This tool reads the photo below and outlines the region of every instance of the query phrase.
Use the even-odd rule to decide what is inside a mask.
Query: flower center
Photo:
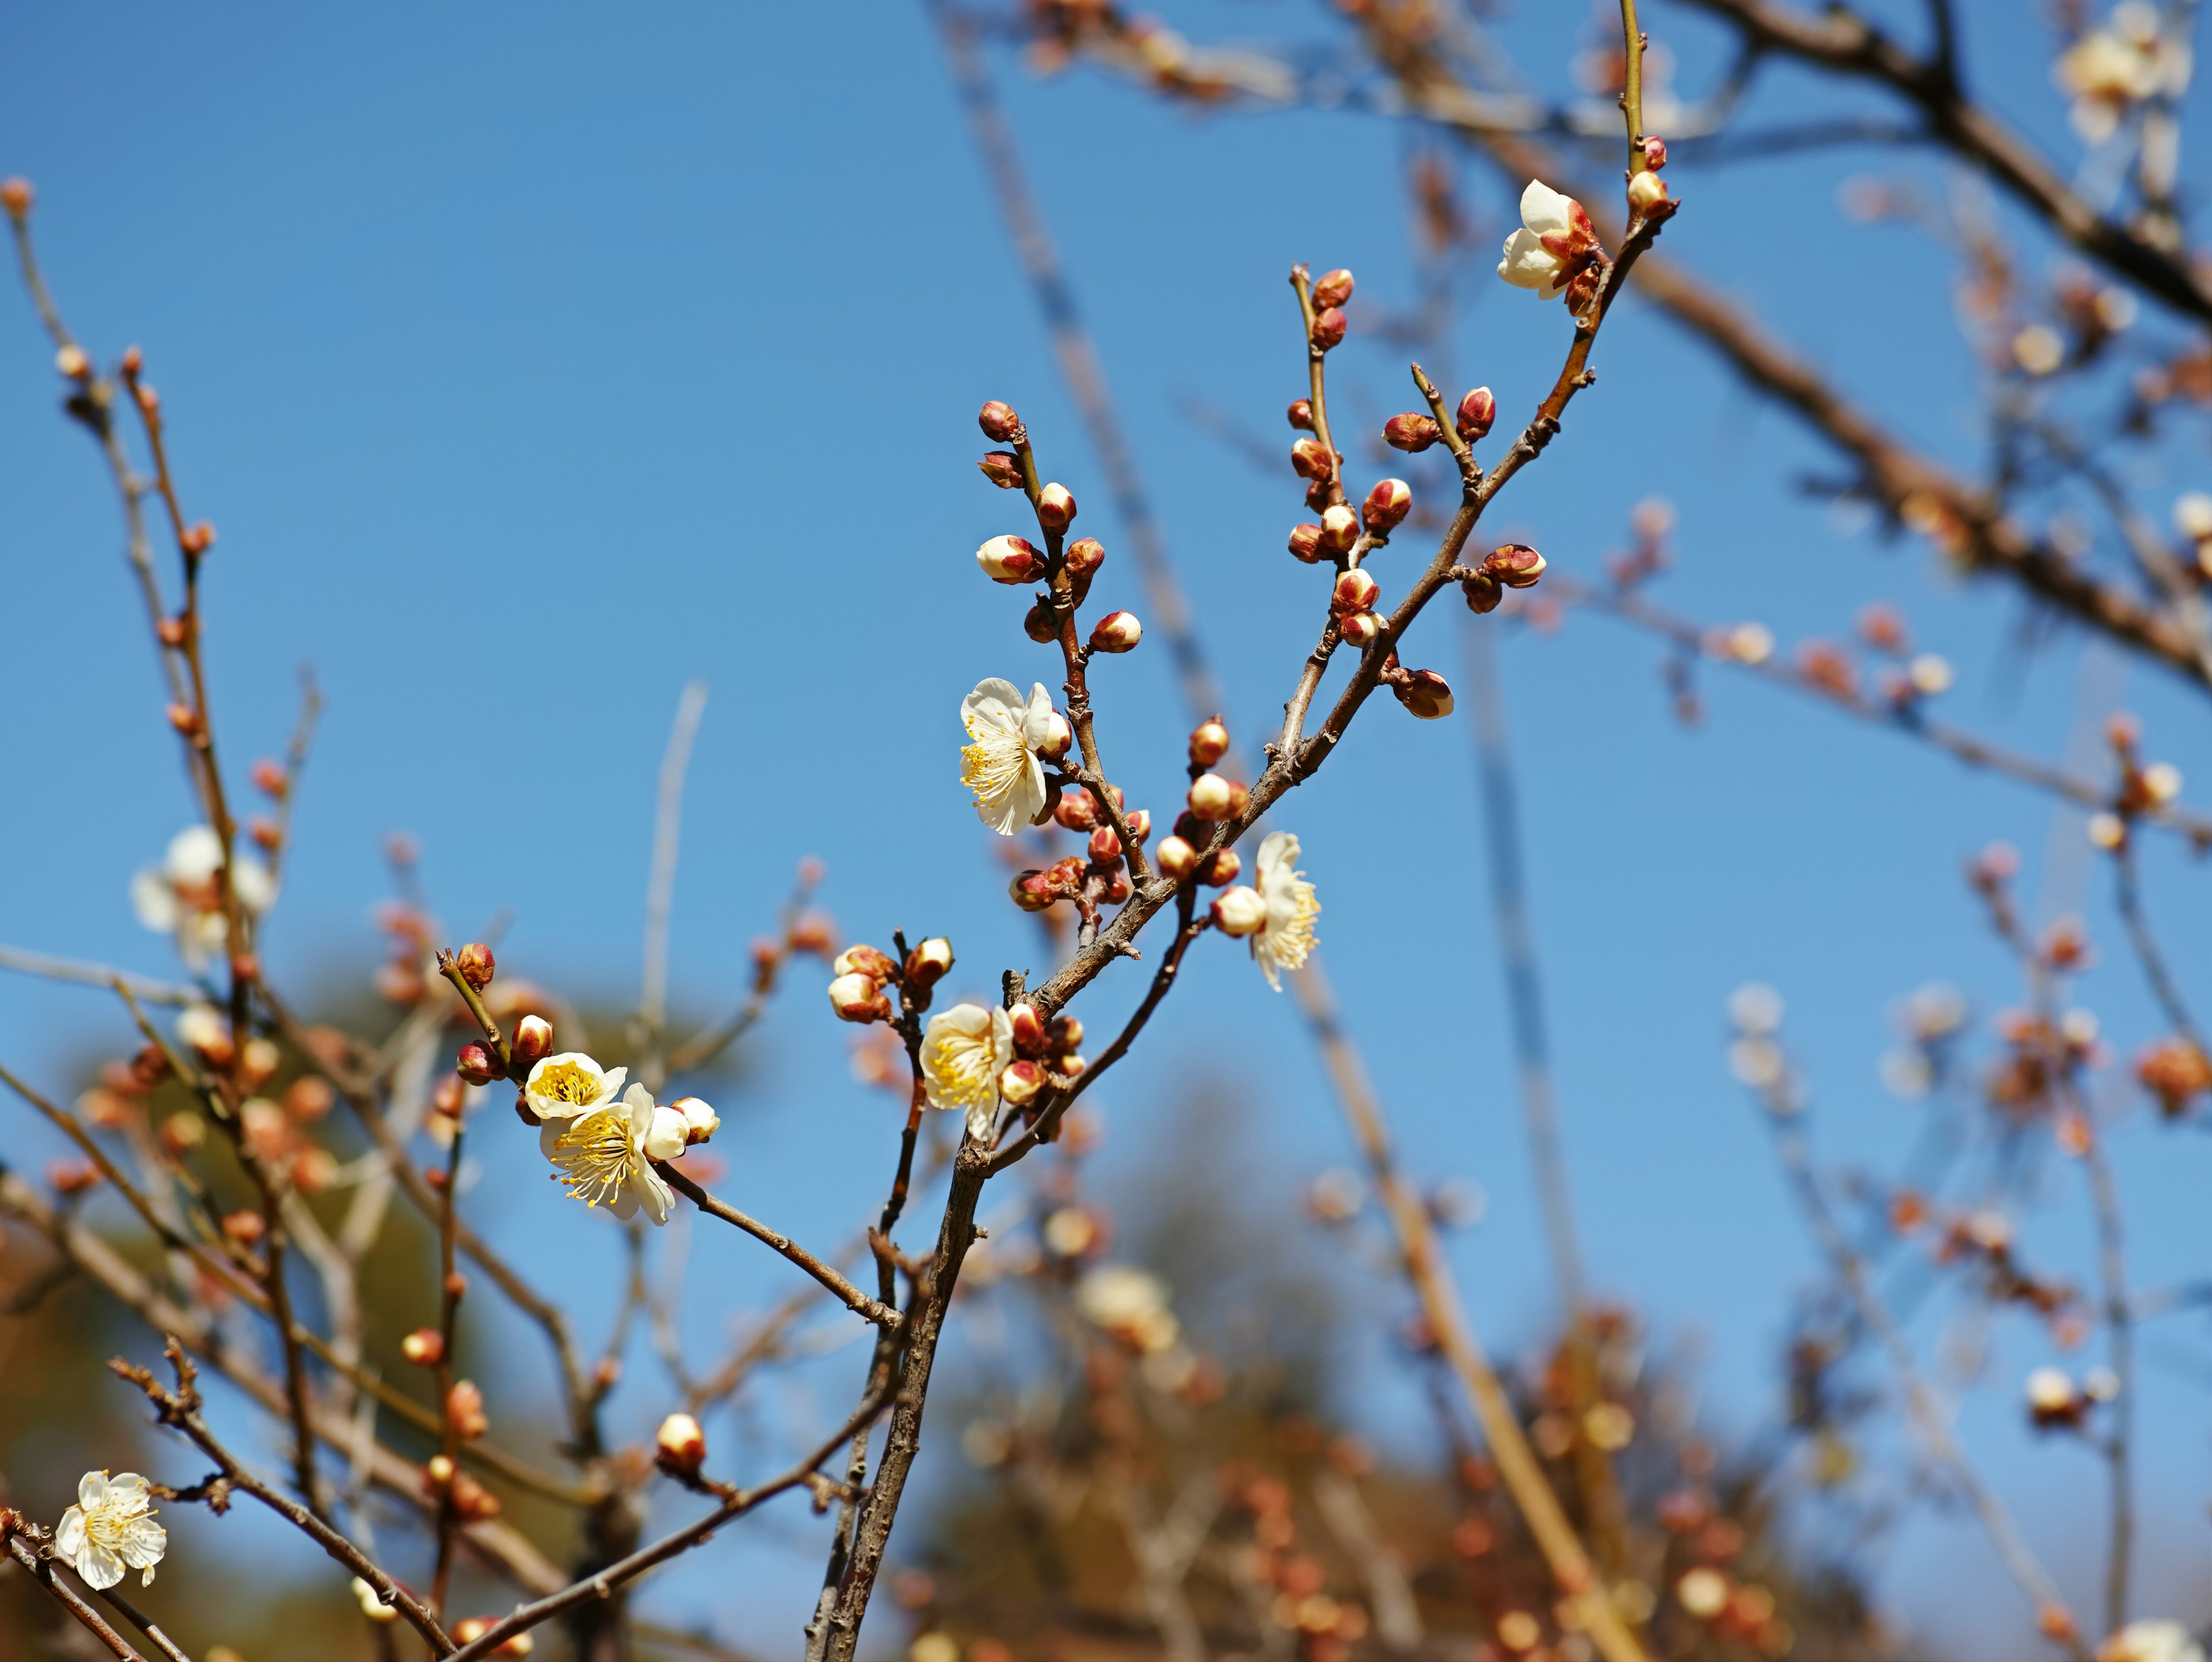
[[[555,1144],[551,1158],[559,1170],[555,1175],[567,1194],[592,1207],[612,1200],[634,1173],[637,1164],[627,1112],[610,1108],[583,1117],[562,1133]]]
[[[586,1105],[596,1100],[601,1088],[600,1078],[577,1063],[564,1062],[547,1069],[532,1088],[538,1094],[567,1104]]]
[[[994,1052],[988,1044],[963,1034],[949,1033],[940,1036],[933,1044],[934,1068],[939,1085],[939,1097],[963,1106],[974,1105],[995,1098],[995,1081],[990,1065]]]
[[[93,1543],[109,1551],[120,1552],[127,1543],[135,1525],[148,1507],[144,1498],[125,1495],[106,1498],[83,1512],[88,1537]]]
[[[1315,920],[1320,910],[1311,884],[1291,877],[1285,881],[1291,907],[1289,916],[1263,932],[1261,946],[1282,966],[1297,970],[1306,961],[1315,941]]]
[[[988,729],[978,734],[970,728],[977,741],[963,748],[962,780],[981,801],[991,801],[1005,795],[1013,788],[1027,771],[1027,751],[1018,734]]]

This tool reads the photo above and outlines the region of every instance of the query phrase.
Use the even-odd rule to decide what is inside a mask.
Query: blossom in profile
[[[1595,229],[1581,204],[1532,179],[1524,190],[1520,205],[1523,224],[1505,240],[1498,273],[1506,283],[1534,291],[1545,301],[1559,296],[1588,264],[1598,247]]]
[[[621,1099],[546,1121],[540,1129],[540,1148],[568,1194],[594,1208],[605,1203],[617,1218],[628,1221],[641,1208],[656,1226],[665,1224],[673,1205],[672,1191],[650,1163],[677,1158],[686,1148],[690,1128],[683,1113],[659,1105],[643,1084],[632,1084]]]
[[[1088,1272],[1077,1285],[1076,1301],[1079,1312],[1095,1325],[1151,1355],[1173,1348],[1179,1336],[1179,1324],[1168,1306],[1168,1288],[1158,1276],[1126,1264],[1102,1264]]]
[[[1321,910],[1313,886],[1295,867],[1302,850],[1297,836],[1278,831],[1263,838],[1258,852],[1258,892],[1265,905],[1265,920],[1259,930],[1249,937],[1252,953],[1272,988],[1280,991],[1280,970],[1297,970],[1304,965],[1315,943],[1314,920]]]
[[[999,1094],[999,1077],[1015,1058],[1012,1021],[1006,1011],[969,1002],[957,1005],[932,1016],[925,1033],[921,1058],[927,1102],[933,1108],[964,1110],[969,1133],[981,1139],[990,1133]]]
[[[203,825],[186,827],[172,839],[160,863],[142,868],[132,877],[129,889],[135,915],[144,928],[172,936],[186,965],[198,971],[226,945],[228,927],[222,903],[218,875],[223,863],[223,844],[213,829]],[[230,881],[239,904],[246,913],[258,915],[275,899],[276,883],[267,868],[249,855],[236,853],[230,862]]]
[[[142,1585],[150,1585],[166,1548],[166,1530],[155,1521],[147,1478],[130,1471],[112,1478],[105,1469],[82,1476],[77,1502],[64,1512],[55,1533],[55,1549],[93,1589],[104,1591],[123,1580],[126,1568],[142,1571]]]
[[[541,1122],[574,1118],[614,1103],[623,1090],[627,1068],[603,1070],[592,1057],[578,1051],[546,1056],[532,1067],[524,1086],[524,1099]]]
[[[1035,683],[1025,703],[1013,683],[991,677],[979,683],[962,703],[962,721],[972,742],[963,749],[962,780],[975,795],[978,818],[996,833],[1011,836],[1020,826],[1035,822],[1043,810],[1048,793],[1039,753],[1048,750],[1054,740],[1054,710],[1045,685]]]

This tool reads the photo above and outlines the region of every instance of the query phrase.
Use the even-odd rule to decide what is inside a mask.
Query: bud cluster
[[[848,947],[833,959],[829,995],[836,1014],[844,1020],[863,1024],[891,1020],[892,1012],[887,988],[898,988],[902,1010],[915,1013],[927,1008],[933,988],[956,961],[949,939],[932,936],[907,952],[902,961],[865,943]]]
[[[1041,914],[1062,901],[1073,902],[1085,925],[1095,923],[1100,904],[1120,904],[1133,892],[1125,868],[1127,849],[1089,787],[1058,788],[1050,816],[1060,828],[1086,837],[1085,854],[1061,858],[1046,869],[1024,868],[1010,883],[1010,895],[1023,910]],[[1124,793],[1117,787],[1108,786],[1113,802],[1131,837],[1140,845],[1150,834],[1152,821],[1148,810],[1127,810]]]

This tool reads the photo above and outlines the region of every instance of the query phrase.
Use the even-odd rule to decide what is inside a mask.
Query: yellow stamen
[[[563,1062],[546,1068],[529,1088],[537,1094],[565,1104],[585,1105],[595,1101],[604,1087],[602,1077],[575,1062]]]
[[[625,1110],[607,1109],[580,1117],[566,1129],[556,1141],[551,1158],[560,1169],[556,1177],[569,1196],[583,1199],[590,1208],[611,1201],[636,1172],[641,1162],[633,1146],[629,1117]]]

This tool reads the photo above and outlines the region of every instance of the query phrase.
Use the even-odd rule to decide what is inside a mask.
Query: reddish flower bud
[[[1662,169],[1667,162],[1667,148],[1663,140],[1656,135],[1647,135],[1644,140],[1644,156],[1647,167],[1655,171]]]
[[[1354,568],[1340,574],[1332,589],[1331,607],[1341,617],[1372,609],[1379,595],[1379,586],[1370,574],[1362,568]]]
[[[1293,401],[1287,408],[1286,416],[1289,425],[1295,429],[1308,431],[1315,430],[1310,399],[1301,399]]]
[[[1332,350],[1344,339],[1347,326],[1347,320],[1342,310],[1335,307],[1329,307],[1321,311],[1315,320],[1311,337],[1313,344],[1324,352]]]
[[[179,537],[180,546],[186,554],[196,557],[204,554],[216,542],[216,532],[211,523],[203,521],[185,528]]]
[[[1113,654],[1125,653],[1133,649],[1141,638],[1141,625],[1135,615],[1125,611],[1115,611],[1101,618],[1092,630],[1090,638],[1091,648],[1095,651]]]
[[[1418,454],[1442,441],[1442,429],[1431,417],[1408,411],[1394,417],[1384,424],[1382,434],[1386,444],[1405,452]]]
[[[1024,1059],[1014,1062],[1001,1071],[998,1083],[1000,1093],[1010,1103],[1020,1107],[1034,1100],[1047,1082],[1046,1071],[1035,1061]]]
[[[992,539],[980,546],[975,556],[979,566],[993,581],[1011,586],[1019,586],[1042,574],[1046,561],[1031,543],[1018,536],[1004,535]]]
[[[445,1348],[443,1338],[437,1329],[424,1327],[410,1332],[402,1339],[400,1348],[404,1359],[416,1366],[427,1367],[434,1367],[442,1359]]]
[[[1510,544],[1498,547],[1484,560],[1483,571],[1506,587],[1517,588],[1535,586],[1546,568],[1547,563],[1542,556],[1532,547],[1524,545]]]
[[[1382,537],[1404,521],[1412,508],[1412,496],[1409,486],[1402,480],[1386,478],[1373,487],[1363,503],[1362,512],[1365,528],[1370,536]]]
[[[1063,565],[1071,577],[1079,581],[1091,578],[1103,565],[1106,552],[1097,539],[1085,537],[1069,545],[1064,553]]]
[[[455,956],[454,964],[465,982],[471,988],[480,992],[493,981],[495,971],[495,958],[489,946],[481,942],[472,942],[463,947]]]
[[[262,1239],[266,1231],[266,1221],[259,1212],[250,1209],[242,1209],[226,1214],[221,1220],[223,1235],[241,1246],[252,1246]]]
[[[1032,1003],[1024,1001],[1015,1004],[1008,1009],[1012,1043],[1018,1052],[1031,1056],[1042,1055],[1047,1047],[1049,1038],[1048,1025]]]
[[[1288,539],[1288,550],[1301,562],[1310,563],[1316,562],[1322,556],[1322,527],[1316,523],[1303,522],[1293,527]]]
[[[1087,850],[1089,857],[1093,863],[1103,864],[1119,859],[1123,852],[1121,841],[1110,826],[1102,825],[1092,832],[1088,841]]]
[[[455,1382],[447,1394],[447,1421],[462,1440],[475,1440],[489,1431],[489,1422],[481,1391],[471,1382],[465,1379]]]
[[[455,1073],[441,1075],[432,1089],[430,1106],[434,1113],[450,1119],[459,1119],[462,1114],[465,1100],[465,1084]]]
[[[284,1092],[283,1105],[286,1111],[295,1122],[307,1123],[320,1119],[327,1115],[336,1101],[336,1090],[327,1081],[314,1075],[304,1075],[293,1082]]]
[[[1352,272],[1348,268],[1336,268],[1315,281],[1312,291],[1314,304],[1318,307],[1340,307],[1347,303],[1353,292],[1355,283]]]
[[[1062,792],[1054,809],[1053,816],[1056,823],[1068,831],[1086,834],[1101,823],[1097,803],[1087,788],[1078,787]]]
[[[829,985],[828,995],[838,1018],[861,1025],[888,1019],[890,1013],[890,1000],[880,991],[879,983],[863,974],[849,973],[836,976]]]
[[[1321,545],[1324,552],[1339,555],[1349,552],[1358,541],[1359,532],[1358,519],[1349,508],[1340,503],[1332,503],[1323,510],[1321,523]]]
[[[1041,524],[1049,532],[1063,532],[1077,515],[1077,504],[1071,493],[1063,485],[1054,483],[1045,484],[1040,491],[1036,508]]]
[[[1139,809],[1124,813],[1124,824],[1131,837],[1140,844],[1148,836],[1152,824],[1148,810]]]
[[[282,829],[276,821],[261,816],[256,816],[249,820],[246,829],[249,837],[256,844],[265,851],[274,852],[283,840]]]
[[[455,1470],[450,1476],[452,1497],[455,1511],[465,1522],[484,1522],[499,1516],[502,1508],[498,1498],[487,1490],[468,1472]],[[433,1464],[444,1457],[433,1457]]]
[[[1189,737],[1188,753],[1190,760],[1201,767],[1209,768],[1228,752],[1231,742],[1231,736],[1220,716],[1217,715],[1194,728]]]
[[[932,937],[923,941],[908,953],[905,966],[905,985],[917,992],[930,988],[947,972],[956,960],[950,941],[944,937]]]
[[[34,200],[35,193],[30,181],[20,176],[11,176],[0,182],[0,210],[3,210],[13,218],[20,220],[27,215]]]
[[[1503,590],[1495,580],[1479,573],[1463,581],[1462,587],[1469,609],[1478,614],[1485,614],[1496,609],[1502,600]]]
[[[518,1021],[510,1045],[510,1059],[517,1068],[526,1069],[553,1050],[555,1033],[551,1024],[540,1016],[529,1014]]]
[[[1001,401],[991,400],[983,405],[979,413],[979,424],[986,436],[995,442],[1012,442],[1023,426],[1013,407]]]
[[[1060,898],[1057,886],[1047,871],[1028,870],[1021,873],[1010,883],[1009,892],[1017,905],[1024,911],[1039,912],[1048,910]]]
[[[290,782],[289,774],[282,764],[270,758],[263,758],[256,760],[251,770],[250,776],[255,787],[271,798],[281,801],[289,794]]]
[[[198,732],[199,725],[197,715],[190,706],[182,703],[172,703],[167,706],[167,716],[173,729],[181,735],[191,737]]]
[[[667,1415],[656,1433],[655,1461],[662,1470],[679,1478],[696,1476],[702,1467],[708,1452],[702,1428],[691,1415],[678,1412]]]
[[[461,1047],[456,1060],[455,1073],[471,1085],[483,1085],[500,1076],[497,1065],[484,1046],[471,1043]]]
[[[157,620],[155,625],[157,637],[163,646],[180,649],[187,642],[187,628],[184,619],[177,617],[165,617]]]
[[[1363,649],[1379,638],[1383,628],[1383,621],[1377,613],[1369,611],[1352,614],[1343,618],[1340,625],[1341,637],[1348,645]]]
[[[990,452],[978,460],[977,466],[988,481],[999,488],[1008,490],[1020,488],[1024,482],[1018,457],[1008,452]]]
[[[1241,872],[1241,858],[1234,849],[1224,848],[1204,856],[1200,863],[1199,881],[1211,886],[1224,886],[1234,882]]]
[[[878,983],[894,979],[897,967],[889,955],[869,945],[860,944],[848,947],[832,960],[832,976],[859,975]]]
[[[1444,678],[1431,670],[1413,671],[1407,682],[1393,685],[1393,691],[1401,703],[1419,719],[1439,719],[1450,714],[1454,706],[1453,694]]]
[[[1192,872],[1197,862],[1197,850],[1190,842],[1179,836],[1170,835],[1161,842],[1155,852],[1155,863],[1163,875],[1179,882]]]
[[[1187,798],[1191,813],[1203,821],[1218,822],[1232,819],[1243,812],[1249,802],[1249,790],[1245,785],[1208,772],[1193,782]]]
[[[1480,387],[1468,393],[1460,403],[1454,424],[1461,436],[1471,443],[1478,441],[1491,430],[1496,417],[1496,400],[1489,387]]]
[[[1225,890],[1212,904],[1209,912],[1215,927],[1234,938],[1254,934],[1265,925],[1267,916],[1267,904],[1255,890],[1242,886]]]
[[[1293,469],[1299,476],[1318,483],[1328,480],[1334,473],[1334,460],[1330,452],[1316,439],[1302,439],[1293,445],[1291,454]]]
[[[1025,614],[1023,630],[1029,638],[1041,644],[1048,644],[1059,639],[1060,627],[1056,616],[1043,605],[1033,605]]]
[[[1628,181],[1626,194],[1632,210],[1638,214],[1647,214],[1669,199],[1665,181],[1656,173],[1646,170],[1633,174]]]

